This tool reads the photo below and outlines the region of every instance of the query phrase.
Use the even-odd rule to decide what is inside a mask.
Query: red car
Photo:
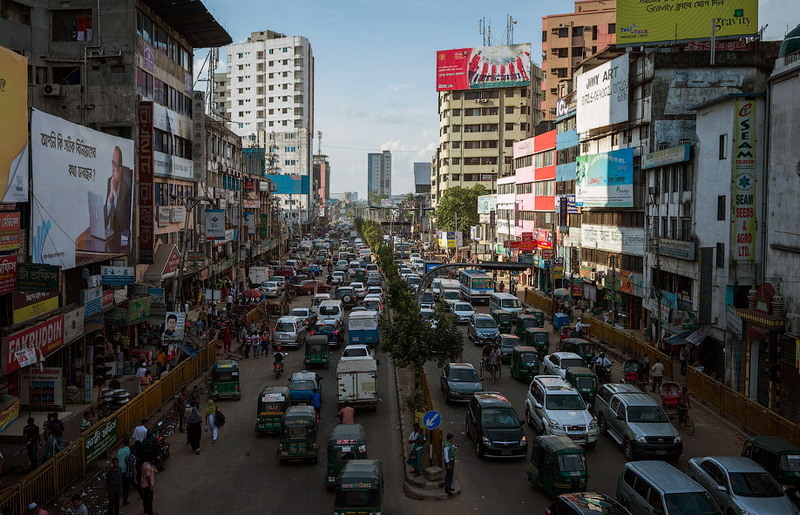
[[[331,286],[318,280],[304,280],[299,284],[294,286],[294,290],[297,295],[312,295],[315,293],[329,293]]]

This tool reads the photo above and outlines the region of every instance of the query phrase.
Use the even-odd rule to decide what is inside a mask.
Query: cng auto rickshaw
[[[511,376],[518,379],[523,379],[530,382],[537,373],[538,375],[540,362],[536,348],[529,346],[517,346],[512,351],[510,369]]]
[[[241,399],[239,368],[238,362],[234,360],[218,360],[211,366],[209,391],[212,398],[216,400],[221,399],[233,398],[238,400]]]
[[[550,436],[538,436],[533,440],[528,473],[528,478],[532,486],[541,488],[543,492],[553,497],[564,493],[581,492],[587,491],[588,473],[584,449],[567,436]]]
[[[566,371],[565,379],[574,386],[586,403],[591,407],[594,403],[598,388],[598,382],[597,375],[590,369],[586,367],[569,367]]]
[[[548,354],[549,350],[549,334],[545,328],[532,327],[525,330],[522,340],[524,345],[536,348],[540,362],[544,356]]]
[[[288,461],[310,461],[315,464],[318,459],[318,447],[316,442],[317,432],[317,422],[314,408],[307,405],[290,406],[284,414],[281,421],[280,440],[277,452],[278,461],[281,465]]]
[[[535,316],[531,314],[519,314],[517,318],[515,325],[514,334],[517,335],[520,339],[524,339],[525,331],[530,328],[538,328],[543,327],[543,323],[540,324]]]
[[[328,440],[327,449],[327,462],[326,485],[330,490],[336,485],[336,481],[343,467],[350,461],[356,459],[367,459],[367,454],[365,430],[361,424],[340,424],[335,427]]]
[[[536,318],[539,327],[544,327],[545,316],[544,311],[537,308],[529,307],[523,310],[521,314],[532,315]]]
[[[306,341],[305,350],[304,364],[306,368],[317,367],[321,367],[328,368],[330,360],[330,350],[327,335],[320,334],[309,336]]]
[[[346,462],[336,483],[336,489],[334,515],[349,515],[353,514],[364,515],[377,515],[383,513],[382,500],[384,485],[381,462],[377,460],[357,459]]]
[[[497,323],[500,334],[511,334],[513,330],[514,326],[514,315],[510,312],[500,309],[491,310],[491,315]]]
[[[571,352],[577,354],[588,364],[594,363],[596,352],[595,344],[587,340],[580,338],[567,338],[559,341],[558,348],[559,352]]]
[[[741,455],[751,459],[763,467],[784,489],[791,500],[797,505],[800,501],[798,493],[800,486],[800,448],[776,436],[755,436],[747,439],[743,446]]]
[[[289,389],[285,386],[266,386],[258,397],[257,417],[255,429],[257,435],[268,433],[280,433],[281,421],[283,415],[290,405]]]

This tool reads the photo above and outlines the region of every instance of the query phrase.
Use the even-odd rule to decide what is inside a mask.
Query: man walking
[[[657,357],[655,364],[651,367],[652,387],[652,392],[660,391],[660,389],[663,379],[664,365],[660,362],[660,358]]]
[[[185,422],[186,400],[187,391],[186,387],[182,387],[179,392],[175,397],[173,405],[173,410],[178,414],[179,420],[179,432],[182,433],[184,432]]]
[[[451,432],[446,435],[446,440],[444,444],[443,452],[445,465],[445,479],[444,486],[446,494],[450,497],[454,495],[452,487],[456,457],[456,447],[453,441],[454,436]]]
[[[149,461],[145,461],[142,466],[141,473],[141,489],[144,512],[147,515],[154,515],[153,509],[154,489],[154,484],[155,468]]]
[[[109,506],[109,515],[119,515],[120,511],[120,502],[122,491],[122,479],[119,460],[113,457],[111,466],[106,474],[106,491],[108,496]]]
[[[679,355],[680,369],[681,375],[686,376],[687,358],[687,354],[686,345],[682,345],[680,349]]]
[[[136,454],[133,448],[133,444],[128,442],[126,438],[125,442],[126,446],[120,449],[119,453],[123,453],[123,449],[127,449],[127,453],[125,453],[124,467],[121,469],[122,475],[122,505],[126,506],[130,504],[128,500],[131,485],[133,485],[140,494],[141,497],[141,490],[138,483],[136,474],[138,462]]]
[[[29,417],[27,420],[27,424],[23,430],[23,440],[27,451],[29,462],[29,470],[32,470],[38,467],[38,452],[40,440],[40,435],[39,428],[35,423],[34,419]]]

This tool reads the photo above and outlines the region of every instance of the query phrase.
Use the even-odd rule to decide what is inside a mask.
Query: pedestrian
[[[156,355],[156,375],[160,376],[163,371],[166,370],[167,355],[165,350],[162,346],[158,351]]]
[[[651,368],[652,384],[652,392],[659,391],[663,380],[664,365],[661,363],[660,358],[657,357],[655,363]]]
[[[154,484],[155,468],[149,461],[145,461],[142,465],[141,470],[141,478],[140,482],[144,513],[148,515],[154,515],[153,510],[154,488]]]
[[[190,407],[195,407],[199,409],[200,405],[199,401],[200,395],[199,389],[197,385],[194,385],[188,397],[188,402]]]
[[[252,338],[250,334],[243,330],[244,353],[244,357],[245,359],[249,358],[250,352],[253,345]]]
[[[40,441],[40,431],[33,418],[29,417],[27,420],[27,424],[23,430],[23,439],[28,456],[29,461],[28,465],[30,471],[38,467],[38,452]]]
[[[89,419],[92,425],[93,425],[98,422],[100,418],[98,415],[96,408],[93,405],[89,410]],[[99,398],[102,399],[102,397]]]
[[[650,362],[649,355],[645,354],[642,359],[642,365],[640,369],[643,373],[643,381],[645,382],[649,381],[650,373]]]
[[[134,444],[141,442],[146,438],[148,433],[148,429],[146,425],[148,420],[144,419],[141,419],[140,424],[133,429],[132,435],[132,439],[134,442]]]
[[[212,439],[212,443],[216,443],[218,436],[219,431],[219,427],[216,423],[217,408],[216,407],[213,400],[209,398],[206,410],[206,419],[207,425],[206,430],[211,432]]]
[[[202,433],[202,418],[199,413],[198,408],[192,406],[191,413],[187,418],[186,429],[188,441],[196,455],[200,453],[200,444]]]
[[[349,402],[346,402],[343,408],[339,409],[338,415],[342,424],[354,424],[354,415],[355,409],[351,406],[350,406]]]
[[[81,495],[76,493],[72,496],[71,500],[71,504],[69,508],[69,513],[72,515],[88,515],[88,509],[82,499]]]
[[[453,442],[454,436],[451,432],[446,435],[446,440],[444,444],[443,451],[445,466],[445,480],[444,485],[445,491],[448,497],[452,497],[454,494],[452,487],[456,457],[456,444]]]
[[[137,472],[140,469],[137,455],[134,451],[134,444],[125,439],[128,453],[124,453],[122,448],[118,453],[118,455],[121,453],[125,454],[124,468],[122,470],[122,505],[126,506],[130,504],[128,498],[131,486],[133,486],[141,496],[141,488],[139,484]]]
[[[687,354],[686,345],[682,345],[679,352],[680,371],[681,375],[686,376],[687,361],[688,357]]]
[[[412,431],[409,437],[408,441],[411,445],[410,455],[406,463],[413,467],[413,476],[419,476],[422,470],[424,444],[426,440],[423,432],[419,424],[415,423]]]
[[[251,334],[251,339],[253,354],[254,359],[258,359],[260,353],[261,347],[260,342],[260,338],[259,334],[254,330]]]
[[[269,347],[269,336],[270,334],[268,329],[264,329],[261,333],[260,340],[262,354],[265,358],[268,357]]]
[[[315,410],[317,423],[320,423],[321,411],[322,399],[320,394],[317,388],[313,388],[311,395],[311,402],[312,406]]]
[[[144,375],[147,370],[147,367],[145,362],[140,362],[138,368],[137,367],[136,377],[137,379]]]
[[[31,502],[27,507],[29,515],[49,515],[49,513],[38,505],[36,502]],[[4,508],[3,514],[9,513],[13,513],[13,511],[6,512]]]
[[[233,296],[229,293],[226,298],[226,308],[228,312],[231,312],[233,304]]]
[[[181,387],[181,388],[178,394],[176,394],[175,399],[173,405],[173,410],[178,414],[179,420],[178,430],[182,433],[184,432],[185,419],[186,403],[186,395],[187,391],[185,387]]]
[[[121,486],[121,490],[123,505],[125,505],[127,498],[127,492],[125,482],[125,477],[127,470],[127,459],[131,452],[129,438],[124,438],[122,447],[116,452],[116,459],[119,464]]]
[[[119,461],[116,457],[112,459],[112,465],[106,473],[106,491],[108,496],[109,506],[109,515],[119,515],[120,511],[120,504],[122,492],[122,478]]]
[[[232,335],[229,327],[225,326],[223,333],[223,338],[224,350],[226,353],[230,352],[231,348],[232,339]]]
[[[150,370],[146,370],[144,374],[138,380],[138,389],[137,393],[141,393],[149,387],[152,383],[152,378]]]
[[[92,424],[90,420],[90,413],[87,411],[83,413],[83,417],[81,421],[80,427],[80,431],[83,432],[88,429],[92,426]]]

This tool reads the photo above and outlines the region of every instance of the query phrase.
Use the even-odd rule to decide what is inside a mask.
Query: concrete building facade
[[[385,150],[380,153],[369,153],[367,156],[367,189],[368,197],[372,195],[385,196],[391,194],[392,159],[390,150]]]

